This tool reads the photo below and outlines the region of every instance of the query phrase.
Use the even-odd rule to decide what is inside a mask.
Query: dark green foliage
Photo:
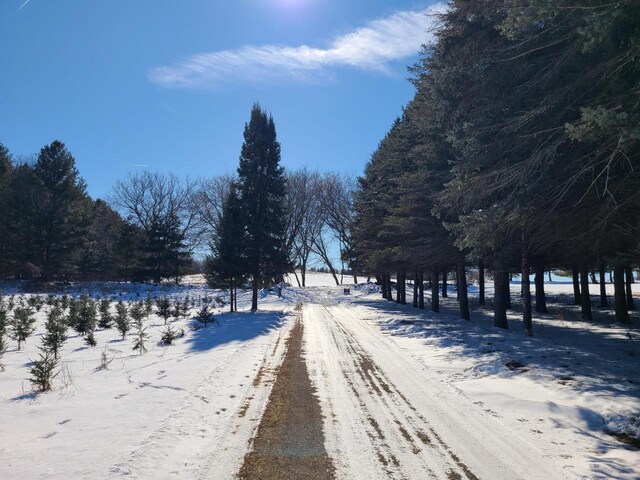
[[[172,325],[167,325],[161,333],[161,344],[167,346],[172,345],[174,340],[181,336],[179,332],[175,329],[174,329]]]
[[[230,191],[223,205],[222,212],[218,220],[218,226],[215,234],[210,244],[211,254],[206,257],[204,265],[205,277],[210,288],[225,288],[231,291],[231,311],[234,311],[234,299],[237,285],[243,281],[244,274],[248,271],[245,228],[243,214],[243,210],[236,185],[232,184]]]
[[[171,303],[169,298],[166,295],[156,300],[156,308],[157,306],[156,314],[163,318],[165,326],[168,320],[171,315]]]
[[[238,170],[238,185],[239,199],[243,212],[242,216],[245,229],[244,251],[247,264],[246,271],[252,278],[253,293],[252,302],[252,309],[258,309],[258,288],[281,279],[284,274],[291,270],[290,253],[286,248],[285,235],[285,219],[284,202],[286,185],[283,169],[280,165],[280,145],[276,137],[274,118],[268,116],[257,103],[252,109],[250,121],[245,126],[244,137]]]
[[[40,266],[44,277],[49,278],[73,271],[74,254],[83,244],[90,225],[89,209],[90,203],[87,196],[85,183],[79,176],[74,159],[63,143],[56,141],[42,148],[33,169],[37,187],[40,193],[40,202],[36,226],[36,260]]]
[[[530,271],[532,265],[580,266],[585,275],[605,260],[607,264],[637,263],[640,228],[640,106],[637,93],[640,70],[636,49],[640,41],[640,12],[635,1],[612,2],[594,0],[582,5],[567,1],[550,2],[453,0],[442,17],[434,43],[426,47],[421,61],[412,69],[417,94],[376,150],[361,180],[356,202],[357,218],[355,234],[358,257],[367,268],[382,275],[415,267],[446,271],[455,265],[462,273],[463,261],[486,265],[500,281],[495,293],[496,325],[506,327],[506,309],[509,303],[504,279],[507,271]],[[532,333],[529,284],[525,281],[523,294],[526,333]],[[582,318],[591,318],[588,295],[582,303]],[[627,322],[622,300],[618,301],[617,316]]]
[[[84,294],[76,303],[77,307],[77,317],[75,323],[71,325],[78,334],[83,335],[91,333],[95,330],[97,319],[97,307],[95,302],[91,298]]]
[[[126,335],[130,328],[128,314],[128,310],[125,304],[121,300],[116,303],[116,315],[115,319],[116,327],[121,334],[123,339],[124,339]]]
[[[180,221],[176,214],[171,214],[153,220],[146,231],[145,241],[142,252],[142,267],[145,276],[158,283],[165,277],[171,277],[178,279],[180,275],[186,271],[191,261],[181,228]]]
[[[59,356],[59,350],[67,339],[67,331],[68,325],[66,324],[62,310],[57,307],[53,307],[49,313],[45,325],[45,334],[42,339],[43,349],[52,353],[56,360]]]
[[[142,317],[136,313],[134,321],[134,325],[135,331],[134,335],[133,350],[136,351],[141,355],[147,352],[146,343],[146,337],[147,339],[146,329],[148,328],[143,326]],[[136,304],[132,307],[132,313],[135,309],[135,306],[140,304]],[[140,311],[142,312],[142,307],[140,307]]]
[[[201,308],[197,313],[196,320],[203,324],[206,328],[208,324],[214,322],[219,325],[218,321],[210,310],[208,305],[206,304],[201,307]]]
[[[38,360],[31,360],[32,365],[29,370],[31,376],[29,380],[37,391],[43,393],[52,390],[52,382],[59,372],[55,372],[58,366],[58,361],[52,353],[47,350],[41,350]]]
[[[141,302],[135,302],[130,306],[129,311],[129,315],[133,321],[134,327],[142,323],[146,315],[146,309],[144,304],[141,300]]]
[[[34,313],[32,309],[28,307],[17,307],[13,313],[13,317],[9,324],[9,336],[14,340],[18,342],[18,348],[20,351],[22,342],[25,342],[30,335],[34,332],[35,328],[34,324],[35,320]]]
[[[113,318],[110,311],[111,303],[108,298],[104,298],[100,300],[99,305],[100,319],[98,323],[98,326],[103,329],[107,329],[112,327]]]
[[[148,317],[153,311],[154,302],[151,293],[147,293],[147,295],[145,299],[145,315]]]

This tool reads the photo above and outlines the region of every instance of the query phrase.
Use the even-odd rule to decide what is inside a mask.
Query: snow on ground
[[[607,429],[637,434],[640,398],[640,336],[637,325],[630,328],[613,323],[609,314],[596,314],[597,322],[579,322],[579,311],[571,305],[551,302],[550,314],[534,318],[534,338],[525,337],[517,314],[510,315],[510,330],[493,329],[491,313],[480,309],[473,311],[471,323],[459,320],[454,290],[449,291],[453,298],[444,301],[439,315],[384,301],[378,295],[357,292],[347,297],[336,287],[321,293],[324,310],[308,309],[307,341],[309,358],[327,421],[327,449],[338,461],[341,478],[419,478],[416,472],[429,467],[437,479],[457,466],[445,448],[426,449],[420,444],[421,432],[434,431],[478,478],[599,478],[640,479],[640,453],[607,433]],[[571,285],[557,284],[551,287],[558,295],[571,293]],[[340,419],[361,416],[361,420],[346,424]],[[354,362],[353,357],[370,359],[370,365]],[[367,418],[375,419],[377,425],[367,425]],[[353,400],[356,391],[364,401]],[[366,461],[377,456],[385,461]],[[520,285],[512,285],[515,295]]]
[[[215,313],[221,326],[212,325],[193,332],[189,327],[191,320],[179,320],[173,324],[176,329],[184,329],[186,335],[171,346],[158,346],[163,320],[153,314],[148,321],[148,354],[138,355],[132,351],[132,334],[122,341],[116,328],[96,331],[97,347],[89,347],[72,331],[61,353],[64,374],[56,378],[54,392],[37,395],[30,391],[28,367],[31,359],[37,358],[47,306],[38,315],[38,328],[20,352],[12,342],[3,359],[6,369],[0,376],[0,479],[135,478],[231,478],[240,466],[269,393],[274,370],[282,356],[289,315],[295,306],[292,301],[263,293],[259,313]],[[197,286],[154,288],[155,296],[167,293],[173,298],[212,296],[218,294]],[[117,298],[145,298],[147,286],[109,285],[106,289]],[[106,370],[97,369],[105,347],[111,362]],[[243,294],[238,301],[241,311],[251,304],[249,294]],[[74,293],[87,289],[73,286]],[[98,288],[90,290],[96,297]]]
[[[2,361],[7,367],[0,375],[0,478],[32,479],[105,478],[232,478],[239,468],[265,407],[276,370],[282,359],[295,305],[303,301],[305,357],[325,415],[326,447],[336,465],[339,478],[468,478],[493,479],[614,478],[624,480],[640,478],[640,454],[606,431],[638,438],[640,403],[640,314],[634,313],[634,327],[616,325],[611,312],[596,309],[593,323],[580,322],[578,309],[571,304],[572,284],[564,280],[545,285],[552,296],[549,314],[534,316],[534,338],[523,336],[518,311],[509,314],[510,330],[493,329],[491,311],[480,309],[472,297],[472,322],[460,321],[452,285],[438,315],[382,300],[375,286],[352,286],[350,296],[326,274],[308,273],[308,288],[286,288],[282,299],[263,291],[259,313],[248,313],[249,293],[239,298],[240,314],[215,313],[221,324],[191,331],[189,318],[174,323],[186,333],[170,347],[158,346],[163,321],[153,314],[148,321],[149,352],[141,356],[132,351],[132,335],[123,341],[115,329],[96,332],[98,347],[88,347],[72,330],[61,355],[65,374],[57,376],[53,393],[33,395],[28,380],[29,361],[37,356],[47,306],[38,315],[38,329],[20,352],[12,341]],[[75,284],[64,287],[69,294],[86,293],[129,301],[145,299],[148,289],[156,297],[166,294],[173,298],[227,296],[204,288],[201,277],[193,277],[184,285]],[[107,370],[97,369],[103,349],[112,360]],[[517,310],[519,283],[511,284]],[[477,286],[470,286],[471,296],[477,295]],[[599,285],[591,285],[594,296]]]

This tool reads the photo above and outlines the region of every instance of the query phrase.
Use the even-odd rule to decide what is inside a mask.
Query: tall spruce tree
[[[285,239],[285,216],[284,203],[286,183],[283,169],[280,165],[280,145],[277,140],[275,124],[272,118],[256,103],[252,108],[250,122],[245,125],[244,137],[238,170],[238,185],[246,235],[246,245],[244,249],[247,261],[247,273],[252,277],[252,310],[258,309],[258,289],[262,286],[281,280],[284,274],[291,270],[290,253],[287,249]]]
[[[85,241],[90,223],[89,210],[91,204],[86,192],[86,187],[75,166],[75,160],[62,142],[55,141],[49,145],[42,148],[34,167],[34,173],[42,195],[37,225],[38,260],[45,278],[59,275],[72,270],[74,257],[77,251]]]
[[[11,258],[9,246],[9,215],[10,185],[12,170],[12,161],[8,149],[0,142],[0,237],[3,241],[0,241],[0,278],[6,277],[9,268],[11,264]]]

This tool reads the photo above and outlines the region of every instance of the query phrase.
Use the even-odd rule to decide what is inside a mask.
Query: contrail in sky
[[[17,11],[19,11],[27,5],[31,0],[25,0],[23,4],[19,7]]]

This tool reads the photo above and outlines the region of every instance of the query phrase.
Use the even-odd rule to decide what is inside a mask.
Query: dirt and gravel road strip
[[[302,351],[303,326],[302,321],[298,318],[287,341],[287,352],[283,361],[277,372],[277,376],[265,411],[255,437],[252,442],[252,451],[246,455],[244,463],[239,473],[239,478],[245,480],[285,480],[290,479],[329,480],[334,478],[334,467],[324,447],[323,424],[322,412],[314,389],[311,383]]]

